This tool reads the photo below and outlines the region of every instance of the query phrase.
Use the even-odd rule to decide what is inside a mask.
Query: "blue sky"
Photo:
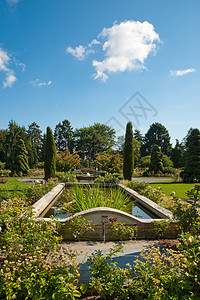
[[[38,123],[44,132],[48,125],[54,130],[56,124],[65,119],[69,120],[74,128],[91,125],[96,122],[105,123],[115,128],[118,135],[122,135],[127,121],[131,121],[144,135],[153,122],[160,122],[168,129],[173,143],[177,137],[180,141],[186,134],[190,127],[199,128],[200,80],[200,0],[182,1],[143,0],[139,1],[101,0],[36,0],[32,1],[24,0],[0,0],[0,100],[1,108],[0,129],[5,129],[11,119],[26,127],[34,121]]]

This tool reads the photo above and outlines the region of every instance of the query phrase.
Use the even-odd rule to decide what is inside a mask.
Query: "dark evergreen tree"
[[[161,149],[161,152],[164,154],[169,155],[171,151],[170,137],[168,131],[162,124],[158,123],[153,123],[150,127],[146,134],[145,133],[144,142],[141,148],[142,157],[143,156],[150,155],[152,151],[154,145],[158,145]]]
[[[162,154],[160,147],[158,145],[154,145],[152,151],[151,156],[151,160],[149,168],[149,171],[152,172],[156,173],[161,172],[163,171]]]
[[[15,150],[21,138],[24,142],[26,147],[27,135],[27,133],[25,127],[20,127],[20,126],[16,124],[16,122],[11,120],[9,123],[8,127],[8,131],[6,137],[5,151],[6,153],[6,167],[11,169],[13,163],[12,159],[14,150],[14,148]]]
[[[200,182],[200,130],[198,129],[192,129],[188,135],[186,141],[186,162],[184,170],[180,175],[184,182]]]
[[[7,153],[6,150],[6,139],[8,132],[7,128],[6,130],[0,130],[0,161],[5,162],[6,162]]]
[[[29,167],[28,164],[28,153],[26,149],[24,141],[21,138],[15,146],[15,147],[14,151],[12,155],[12,162],[11,169],[14,173],[14,171],[18,174],[20,174],[21,171],[23,175],[27,175]]]
[[[97,154],[106,151],[112,147],[115,143],[115,130],[108,126],[103,124],[97,123],[96,122],[93,126],[85,127],[76,130],[74,135],[75,139],[75,149],[76,151],[80,151],[80,155],[82,159],[94,160],[96,155]]]
[[[143,144],[144,137],[142,135],[140,131],[141,130],[135,129],[133,135],[134,138],[139,142],[140,146],[140,148]]]
[[[35,149],[36,149],[38,158],[39,159],[41,160],[42,143],[42,130],[41,132],[40,127],[35,121],[28,126],[28,131],[27,129],[28,136],[30,139],[34,148]],[[35,150],[33,151],[35,152]]]
[[[134,151],[133,134],[132,123],[130,122],[128,122],[126,128],[125,140],[124,151],[124,156],[123,171],[124,179],[131,180],[133,175],[134,169]]]
[[[54,138],[52,131],[50,127],[47,127],[47,130],[45,142],[45,150],[44,159],[44,163],[45,179],[47,180],[50,178],[55,176],[56,166],[56,148]]]
[[[69,121],[68,120],[64,120],[61,124],[59,121],[59,124],[55,126],[54,136],[56,147],[58,151],[65,151],[66,148],[68,148],[71,154],[73,151],[73,132],[72,127]]]
[[[39,159],[36,147],[37,146],[33,145],[30,139],[30,137],[27,141],[26,146],[28,153],[28,159],[29,167],[31,168],[35,168],[37,166]]]
[[[170,156],[172,161],[175,168],[180,168],[184,166],[184,160],[185,154],[184,145],[177,140],[179,139],[176,139],[176,144],[172,150]]]

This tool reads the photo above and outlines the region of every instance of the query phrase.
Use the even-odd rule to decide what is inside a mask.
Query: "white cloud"
[[[40,86],[38,87],[44,86],[48,86],[52,84],[52,81],[45,82],[41,82],[39,81],[41,80],[37,79],[33,81],[30,81],[30,83],[34,86]]]
[[[25,72],[26,70],[26,65],[23,63],[18,63],[17,65],[22,67],[22,72]]]
[[[86,48],[84,46],[81,45],[77,46],[74,50],[72,47],[68,47],[66,50],[66,52],[70,53],[71,54],[75,57],[80,60],[84,60],[86,55]]]
[[[16,76],[11,73],[7,75],[6,79],[3,83],[3,87],[5,88],[8,87],[12,87],[13,83],[17,80]]]
[[[171,76],[181,76],[185,75],[189,73],[191,73],[197,71],[193,68],[188,68],[190,69],[185,69],[175,70],[171,70],[170,73]]]
[[[150,53],[155,53],[156,51],[157,43],[160,43],[159,35],[155,31],[153,25],[146,21],[142,23],[138,21],[126,21],[119,24],[115,24],[109,28],[104,28],[98,36],[98,40],[95,39],[87,45],[91,48],[97,44],[101,44],[104,56],[104,60],[100,61],[98,59],[94,59],[91,64],[96,68],[96,73],[94,76],[95,79],[101,78],[104,82],[108,79],[108,75],[112,73],[136,70],[142,69],[146,69],[144,64],[146,60]],[[86,47],[80,45],[73,50],[70,46],[67,51],[79,59],[78,54],[82,49],[82,51],[80,56],[82,60],[85,58],[88,51]]]
[[[13,70],[9,68],[10,58],[6,51],[5,51],[0,48],[0,71],[3,71],[5,73],[6,77],[5,81],[3,82],[3,86],[4,88],[8,87],[12,87],[13,84],[17,79],[15,75]]]
[[[6,0],[6,2],[10,5],[14,5],[18,3],[20,1],[18,0]]]

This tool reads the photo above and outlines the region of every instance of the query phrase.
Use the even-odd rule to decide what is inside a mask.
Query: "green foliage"
[[[0,170],[3,170],[5,166],[5,161],[4,163],[0,161]]]
[[[186,156],[186,162],[185,166],[184,171],[180,174],[184,182],[200,182],[200,133],[199,129],[192,129],[190,133],[187,138],[186,145],[187,149]]]
[[[81,295],[75,284],[76,278],[79,274],[76,262],[76,253],[69,250],[63,249],[59,246],[60,240],[57,236],[57,223],[51,219],[48,223],[41,219],[34,219],[31,208],[26,208],[23,200],[12,200],[2,201],[0,209],[0,224],[2,231],[0,237],[0,293],[2,299],[75,299]]]
[[[63,183],[68,182],[77,182],[76,175],[70,172],[56,172],[56,175],[54,175],[58,178],[59,182],[65,182]]]
[[[60,151],[56,153],[56,170],[62,172],[67,172],[72,170],[79,166],[80,164],[81,159],[78,153],[79,152],[75,152],[71,154],[67,148],[63,151]]]
[[[178,139],[176,139],[176,145],[172,149],[170,155],[170,157],[172,161],[175,168],[180,168],[184,166],[185,156],[185,149],[183,143],[179,143]]]
[[[163,171],[162,154],[160,149],[158,145],[154,145],[152,151],[151,156],[151,160],[149,168],[150,173],[152,170],[155,173],[161,172]]]
[[[148,198],[156,203],[160,204],[165,196],[160,188],[154,189],[156,188],[152,188],[147,182],[136,182],[132,181],[124,184],[130,188],[139,193],[139,194],[144,196]]]
[[[174,208],[173,213],[174,218],[177,223],[177,228],[180,233],[191,232],[192,234],[196,234],[200,233],[199,224],[200,226],[200,217],[196,204],[189,205],[185,203],[183,204],[179,199],[175,198],[174,197],[175,204]]]
[[[80,151],[80,154],[83,159],[92,160],[92,162],[95,158],[96,154],[103,152],[111,148],[115,143],[114,139],[115,137],[115,130],[108,126],[103,124],[97,123],[96,122],[93,126],[85,127],[76,130],[74,135],[75,139],[75,147],[77,151]]]
[[[156,234],[157,238],[159,238],[163,237],[163,236],[169,227],[171,223],[171,220],[169,219],[165,219],[161,221],[155,221],[154,219],[154,222],[153,220],[154,230]]]
[[[128,212],[131,213],[132,205],[130,201],[130,196],[124,194],[122,190],[119,188],[114,187],[109,189],[105,188],[100,188],[100,185],[82,187],[82,185],[74,185],[70,190],[70,195],[67,193],[68,202],[63,203],[61,209],[64,212],[77,213],[89,209],[99,207],[109,207]]]
[[[27,203],[27,204],[31,205],[35,203],[37,201],[47,193],[52,190],[55,186],[56,185],[55,181],[51,180],[47,180],[49,181],[43,184],[35,184],[31,186],[27,189],[24,192],[24,196],[23,196]]]
[[[54,135],[56,147],[58,151],[65,151],[66,148],[68,148],[71,154],[73,151],[73,130],[69,121],[68,120],[64,120],[64,121],[58,123],[55,128]]]
[[[11,170],[14,172],[15,170],[17,174],[20,174],[20,171],[23,175],[27,175],[29,167],[28,164],[28,153],[25,146],[24,142],[21,138],[18,143],[15,146],[14,151],[12,155],[12,166]]]
[[[84,217],[80,216],[75,216],[69,221],[68,228],[68,229],[72,234],[75,239],[79,240],[79,238],[83,237],[86,233],[90,231],[94,231],[94,226],[93,222],[85,219]]]
[[[47,132],[45,142],[45,158],[44,163],[45,179],[47,180],[50,178],[55,176],[56,166],[56,150],[55,143],[52,131],[50,127],[47,127]]]
[[[95,179],[94,182],[97,183],[118,183],[119,181],[118,176],[113,175],[115,174],[111,174],[107,172],[106,172],[105,176],[101,176]]]
[[[163,167],[173,167],[173,163],[171,159],[168,157],[170,156],[168,156],[164,154],[163,153],[162,158]]]
[[[32,122],[28,127],[27,133],[29,138],[30,139],[34,149],[36,149],[33,151],[36,151],[35,156],[36,154],[38,160],[38,157],[41,161],[42,157],[42,143],[43,145],[42,130],[41,132],[40,127],[36,122]]]
[[[121,155],[119,154],[113,154],[105,151],[105,152],[97,154],[95,161],[95,162],[99,167],[102,170],[111,173],[119,173],[122,169],[123,163],[123,159]]]
[[[164,154],[169,155],[169,154],[171,150],[170,138],[168,130],[161,124],[157,122],[151,125],[149,129],[145,135],[144,139],[144,143],[141,150],[142,152],[142,156],[149,155],[150,155],[154,146],[154,145],[158,145],[161,149],[161,152]]]
[[[138,224],[130,225],[126,225],[125,223],[121,223],[117,221],[113,220],[110,220],[110,228],[112,232],[113,235],[119,240],[131,240],[136,239],[137,235]]]
[[[134,169],[134,149],[133,136],[132,123],[130,122],[128,122],[126,128],[125,142],[124,151],[124,158],[123,171],[124,179],[131,180],[133,175]]]
[[[139,166],[143,168],[149,168],[149,166],[151,161],[151,157],[152,156],[149,155],[145,156],[141,158],[140,158],[139,162]]]
[[[91,276],[89,283],[89,287],[94,289],[103,299],[128,299],[128,291],[125,284],[127,279],[126,270],[117,267],[116,263],[112,262],[114,256],[118,256],[115,254],[122,251],[123,246],[117,245],[110,249],[110,252],[103,257],[102,251],[98,250],[93,253],[88,260],[88,266]]]

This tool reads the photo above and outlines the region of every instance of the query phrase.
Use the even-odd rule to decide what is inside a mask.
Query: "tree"
[[[138,140],[134,138],[133,139],[134,153],[134,163],[137,167],[139,160],[141,154],[140,153],[140,144]]]
[[[64,151],[67,147],[69,150],[71,154],[73,151],[73,131],[70,123],[68,120],[64,120],[62,123],[60,122],[56,125],[54,133],[55,142],[57,150],[60,151]]]
[[[15,148],[14,151],[12,155],[12,164],[11,169],[13,172],[16,171],[18,175],[21,171],[23,175],[27,175],[29,167],[28,164],[28,153],[26,149],[24,141],[21,138],[16,146],[15,144]]]
[[[142,135],[140,131],[141,130],[135,129],[133,135],[134,138],[139,142],[140,146],[140,148],[143,144],[144,137]]]
[[[45,179],[47,180],[50,178],[55,176],[56,166],[56,148],[54,138],[52,131],[50,127],[47,127],[47,130],[45,142],[45,150],[44,159],[44,163]]]
[[[131,180],[133,175],[134,169],[134,149],[133,136],[132,123],[130,122],[128,122],[126,128],[125,140],[124,153],[124,158],[123,171],[124,179]]]
[[[151,160],[151,156],[149,154],[148,156],[144,156],[141,158],[140,158],[139,162],[139,166],[143,168],[149,168]]]
[[[163,167],[173,167],[173,163],[172,160],[166,155],[164,154],[163,153],[162,158]]]
[[[154,145],[153,149],[152,150],[151,156],[151,160],[149,168],[150,173],[151,172],[153,171],[155,173],[161,172],[163,171],[162,154],[160,147],[158,145]]]
[[[11,169],[11,167],[13,163],[12,159],[14,150],[17,146],[19,142],[19,141],[21,138],[24,142],[26,147],[27,135],[27,133],[25,127],[21,127],[18,125],[17,125],[15,121],[11,120],[9,123],[6,138],[5,150],[6,156],[6,167]]]
[[[37,166],[39,158],[38,155],[37,150],[35,146],[36,145],[33,145],[30,139],[30,138],[27,140],[26,147],[28,154],[28,159],[29,167],[31,168],[35,168]]]
[[[103,152],[111,148],[115,143],[114,139],[115,137],[115,130],[108,126],[103,124],[97,123],[96,122],[93,126],[85,127],[76,130],[74,134],[75,140],[75,147],[76,151],[80,151],[80,156],[85,160],[92,160],[92,162],[95,158],[96,154]]]
[[[144,143],[141,150],[142,152],[142,156],[149,155],[150,155],[154,146],[154,145],[158,145],[161,149],[161,152],[164,154],[169,155],[169,154],[171,150],[170,137],[168,131],[162,124],[158,123],[153,123],[145,135],[144,139]]]
[[[183,143],[180,143],[177,138],[176,140],[176,144],[172,150],[170,156],[175,168],[180,168],[184,166],[185,162],[184,163],[185,159],[184,160],[185,156],[185,149]]]
[[[184,182],[200,182],[200,130],[198,129],[192,129],[187,137],[186,142],[186,162],[184,170],[180,175]]]
[[[117,173],[121,172],[123,164],[123,160],[122,156],[118,153],[118,154],[109,153],[106,151],[102,153],[100,153],[96,156],[95,163],[99,166],[101,170],[106,171],[110,173]]]
[[[6,139],[8,132],[7,128],[6,130],[0,130],[0,161],[5,162],[6,162],[7,153],[6,152]]]
[[[41,132],[40,127],[35,121],[28,126],[28,131],[27,129],[28,136],[30,139],[34,148],[35,148],[39,159],[41,160],[41,156],[42,142],[42,130]]]
[[[74,169],[78,166],[79,166],[81,159],[77,151],[73,153],[71,155],[69,151],[66,147],[65,151],[60,151],[56,153],[56,170],[59,171],[63,172],[67,172]]]

